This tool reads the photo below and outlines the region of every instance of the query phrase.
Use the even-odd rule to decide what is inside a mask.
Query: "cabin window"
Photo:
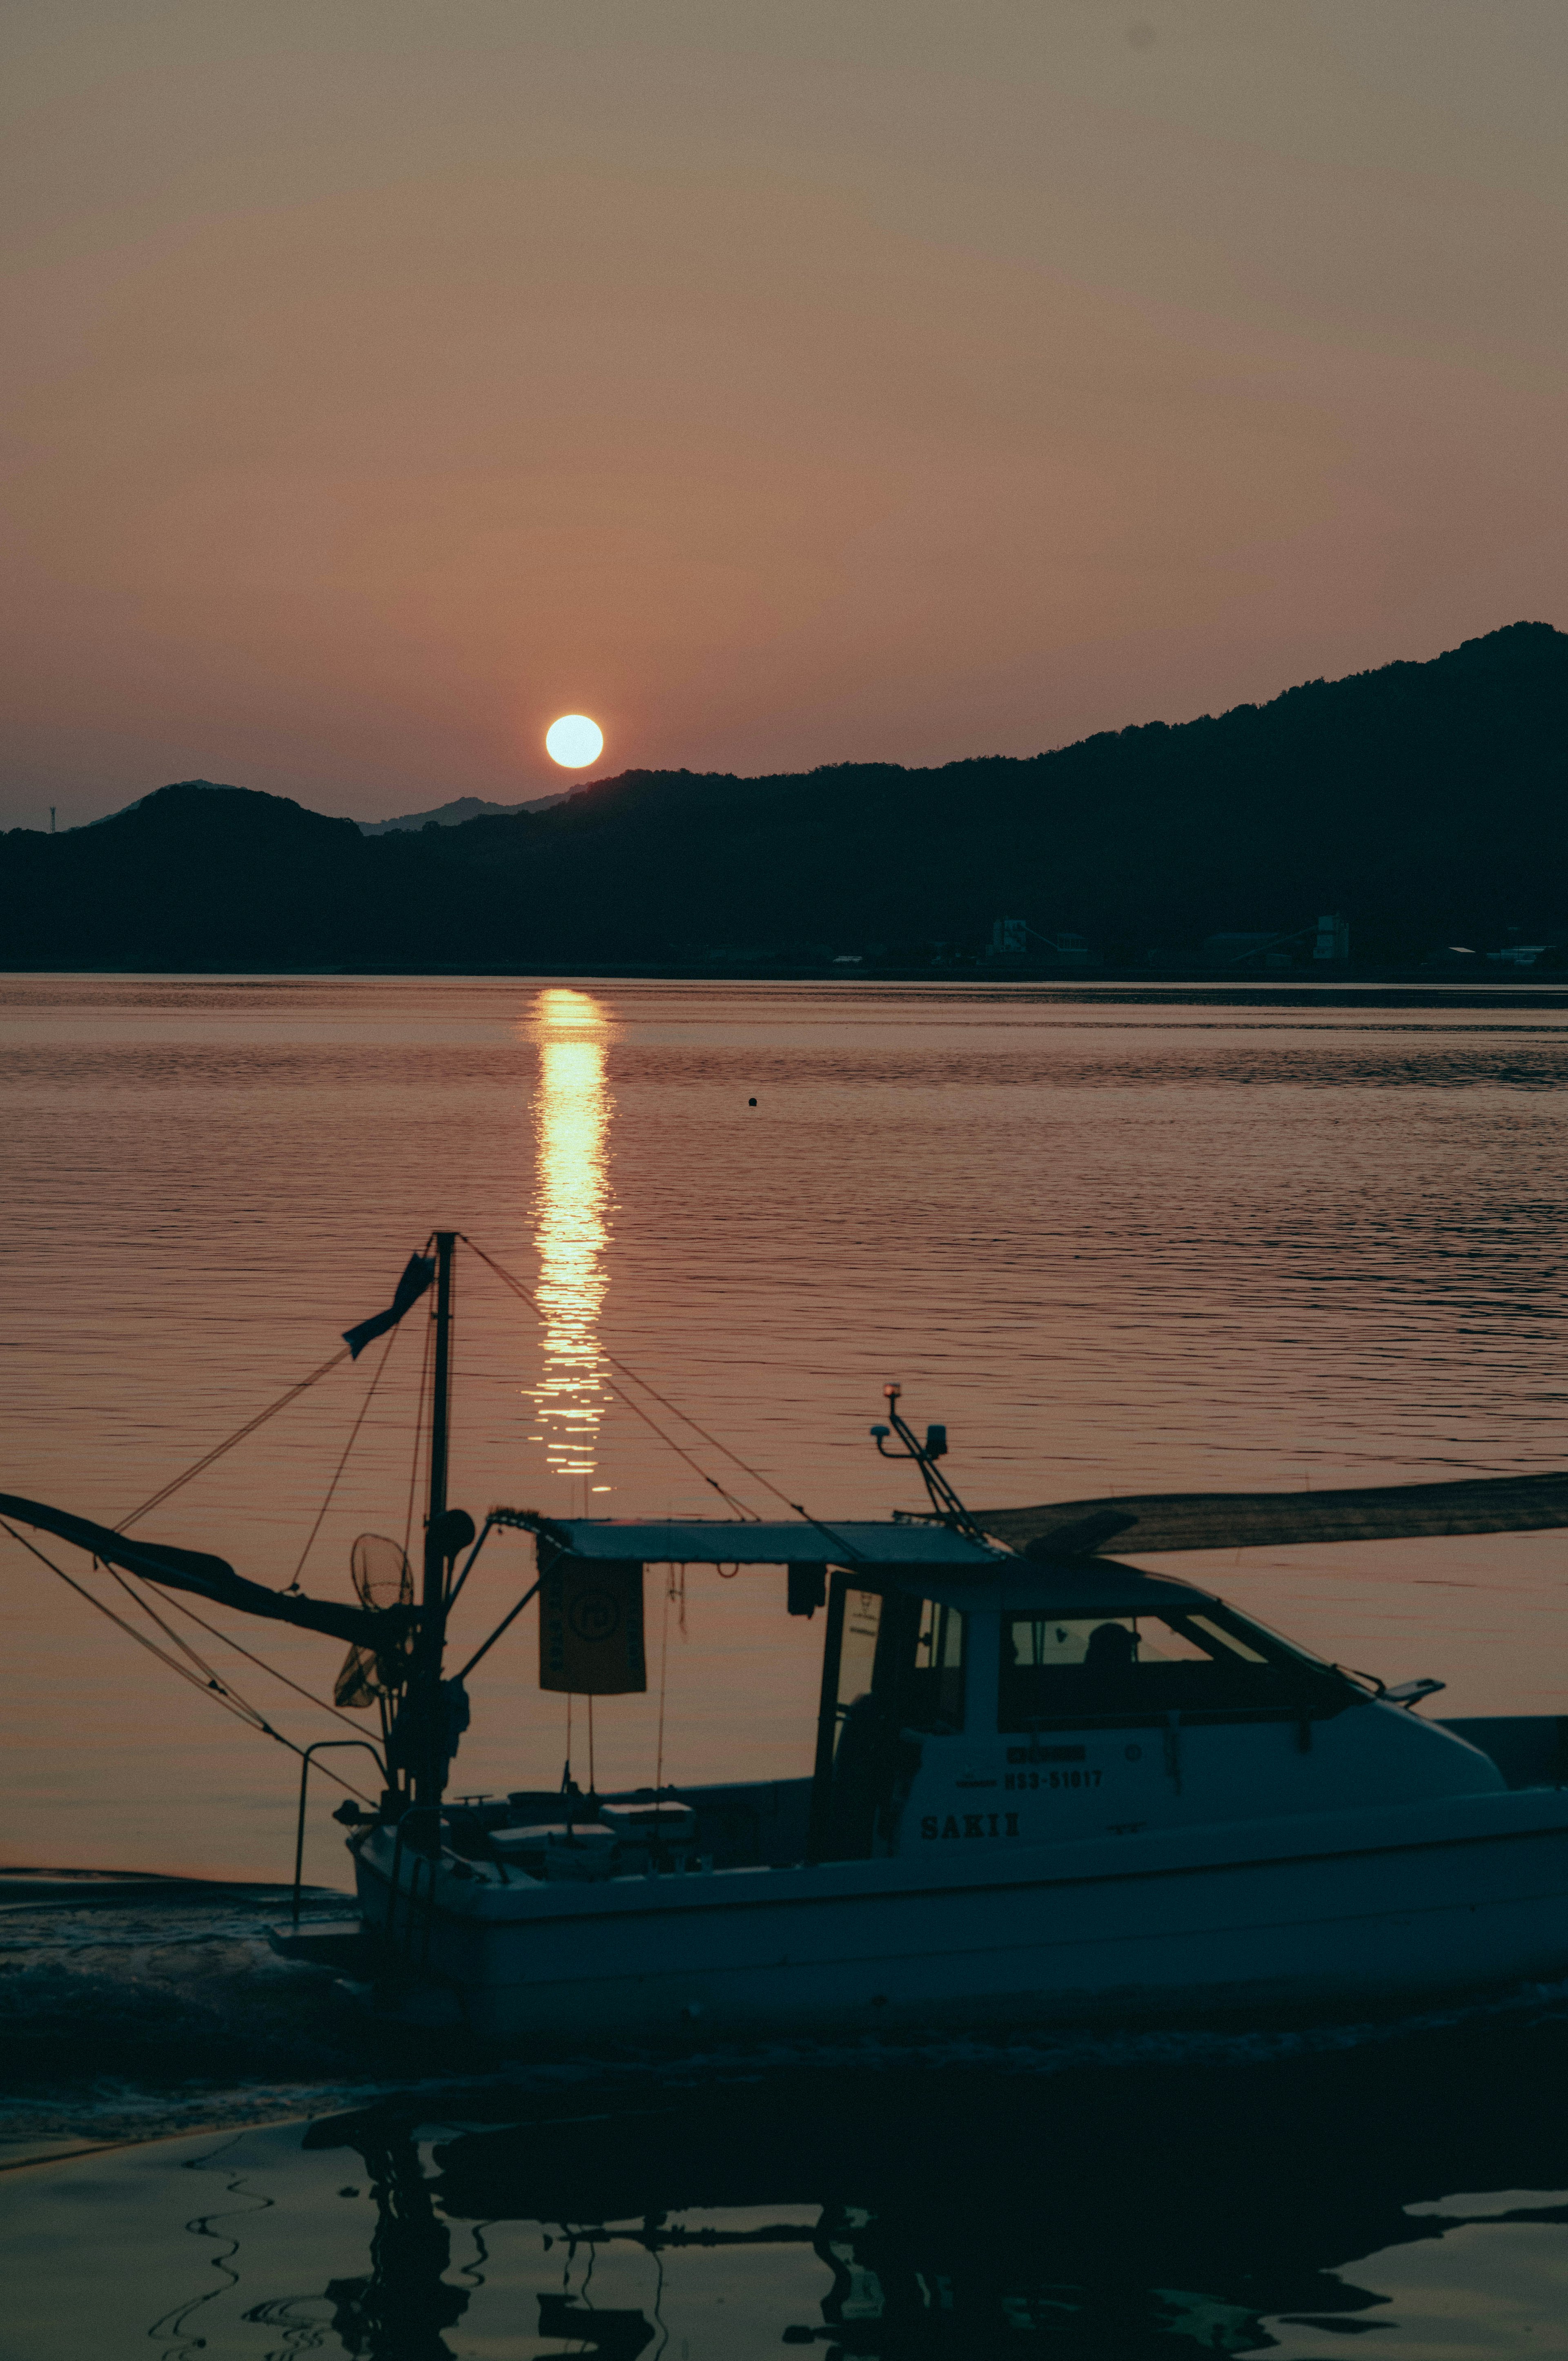
[[[899,1721],[905,1727],[935,1733],[955,1733],[962,1730],[964,1701],[964,1618],[959,1609],[927,1599],[921,1602],[913,1663],[905,1668],[900,1686]]]
[[[1212,1619],[1201,1614],[1194,1614],[1185,1619],[1202,1638],[1202,1644],[1207,1651],[1209,1642],[1216,1642],[1220,1652],[1228,1652],[1248,1663],[1261,1664],[1268,1661],[1267,1657],[1234,1632],[1225,1631]],[[1180,1641],[1184,1635],[1174,1626],[1166,1626],[1166,1636],[1161,1644],[1161,1653],[1171,1653],[1171,1641]]]
[[[939,1602],[850,1589],[847,1592],[837,1697],[839,1728],[858,1700],[876,1697],[895,1725],[935,1732],[960,1730],[963,1723],[964,1619],[960,1611]]]
[[[878,1593],[850,1589],[846,1596],[837,1697],[838,1715],[840,1725],[849,1708],[872,1691],[883,1602]]]
[[[1299,1710],[1325,1676],[1306,1662],[1250,1627],[1238,1628],[1227,1614],[1205,1612],[1057,1618],[1035,1614],[1004,1616],[999,1685],[998,1730],[1014,1732],[1062,1719],[1134,1719],[1174,1711],[1209,1713]]]
[[[843,1860],[869,1856],[877,1830],[891,1835],[897,1785],[918,1767],[921,1734],[951,1735],[963,1729],[964,1616],[955,1609],[895,1588],[883,1595],[852,1587],[845,1574],[834,1574],[829,1619],[839,1618],[837,1674],[833,1665],[834,1620],[830,1619],[825,1712],[819,1723],[810,1853],[812,1859]]]

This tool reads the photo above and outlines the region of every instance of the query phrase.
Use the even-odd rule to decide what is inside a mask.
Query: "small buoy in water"
[[[755,1097],[751,1097],[748,1103],[750,1106],[754,1107],[757,1105],[758,1102]]]

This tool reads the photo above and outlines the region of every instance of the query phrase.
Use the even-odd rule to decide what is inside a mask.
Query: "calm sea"
[[[1156,1488],[1309,1487],[1563,1466],[1568,1000],[1155,994],[1007,987],[76,977],[0,981],[5,1182],[3,1488],[117,1523],[327,1358],[436,1225],[460,1232],[455,1500],[654,1514],[802,1502],[817,1515],[884,1514],[920,1497],[866,1436],[892,1378],[914,1422],[946,1420],[957,1487],[982,1508]],[[468,2083],[461,2059],[393,2052],[258,1939],[270,1904],[242,1893],[133,1910],[0,1911],[13,2154],[159,2132],[158,2144],[15,2171],[0,2181],[11,2357],[357,2353],[399,2361],[563,2351],[737,2356],[810,2341],[844,2354],[1331,2352],[1365,2327],[1393,2354],[1568,2353],[1562,1993],[1523,1994],[1447,2021],[977,2049],[570,2060]],[[277,1674],[321,1695],[337,1669],[334,1643],[256,1625],[224,1640],[160,1608],[167,1630],[72,1552],[44,1545],[119,1625],[2,1534],[6,1863],[129,1868],[275,1883],[291,1872],[297,1760],[225,1710],[214,1677],[300,1743],[334,1727]],[[539,1694],[530,1617],[488,1659],[456,1782],[477,1792],[595,1773],[600,1786],[801,1772],[808,1758],[817,1629],[784,1616],[781,1576],[696,1573],[652,1600],[650,1695],[576,1713]],[[1186,1558],[1179,1568],[1340,1661],[1448,1683],[1442,1711],[1568,1712],[1563,1540],[1550,1535]],[[355,1536],[418,1532],[411,1434],[425,1323],[411,1319],[391,1345],[334,1369],[144,1519],[146,1533],[218,1552],[255,1578],[346,1598]],[[522,1543],[496,1538],[466,1590],[455,1645],[477,1645],[530,1578]],[[347,1883],[324,1776],[311,1811],[307,1876]]]

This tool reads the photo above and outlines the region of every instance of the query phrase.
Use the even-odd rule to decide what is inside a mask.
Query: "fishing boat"
[[[389,1309],[345,1334],[355,1353],[424,1301],[433,1328],[428,1489],[420,1589],[396,1544],[356,1545],[356,1604],[267,1589],[216,1557],[143,1541],[33,1501],[0,1495],[0,1518],[68,1540],[137,1579],[348,1641],[337,1702],[381,1708],[380,1800],[342,1806],[361,1917],[338,1927],[302,1924],[299,1907],[273,1939],[285,1955],[339,1968],[372,2006],[513,2044],[1177,2020],[1282,2010],[1331,2013],[1568,1973],[1568,1722],[1541,1716],[1442,1723],[1419,1710],[1443,1685],[1428,1678],[1395,1686],[1313,1656],[1203,1587],[1108,1556],[1107,1543],[1160,1558],[1183,1551],[1568,1526],[1568,1476],[1293,1494],[1157,1496],[971,1510],[944,1472],[945,1430],[915,1433],[892,1386],[874,1446],[919,1475],[925,1506],[881,1520],[562,1517],[497,1506],[479,1523],[447,1501],[455,1233],[439,1232],[410,1262]],[[821,1675],[811,1775],[596,1794],[576,1787],[454,1797],[450,1769],[467,1719],[467,1684],[498,1638],[537,1601],[542,1689],[605,1697],[646,1688],[641,1598],[648,1567],[784,1569],[784,1611],[822,1622]],[[532,1537],[536,1577],[457,1673],[446,1664],[448,1617],[492,1531],[510,1527]]]

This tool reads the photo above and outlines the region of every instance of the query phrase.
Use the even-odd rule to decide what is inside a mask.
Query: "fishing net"
[[[352,1579],[362,1604],[373,1609],[412,1604],[414,1594],[412,1575],[405,1552],[397,1542],[378,1534],[363,1533],[354,1542],[351,1556]]]
[[[414,1594],[412,1574],[405,1553],[398,1542],[368,1532],[356,1538],[351,1553],[351,1575],[359,1599],[366,1608],[377,1610],[412,1605]],[[381,1652],[357,1644],[351,1647],[337,1677],[333,1695],[339,1708],[360,1709],[400,1689],[406,1678],[412,1638],[405,1633]]]
[[[369,1708],[384,1692],[379,1678],[379,1669],[375,1653],[356,1644],[351,1647],[336,1678],[334,1690],[334,1703],[340,1708]]]

